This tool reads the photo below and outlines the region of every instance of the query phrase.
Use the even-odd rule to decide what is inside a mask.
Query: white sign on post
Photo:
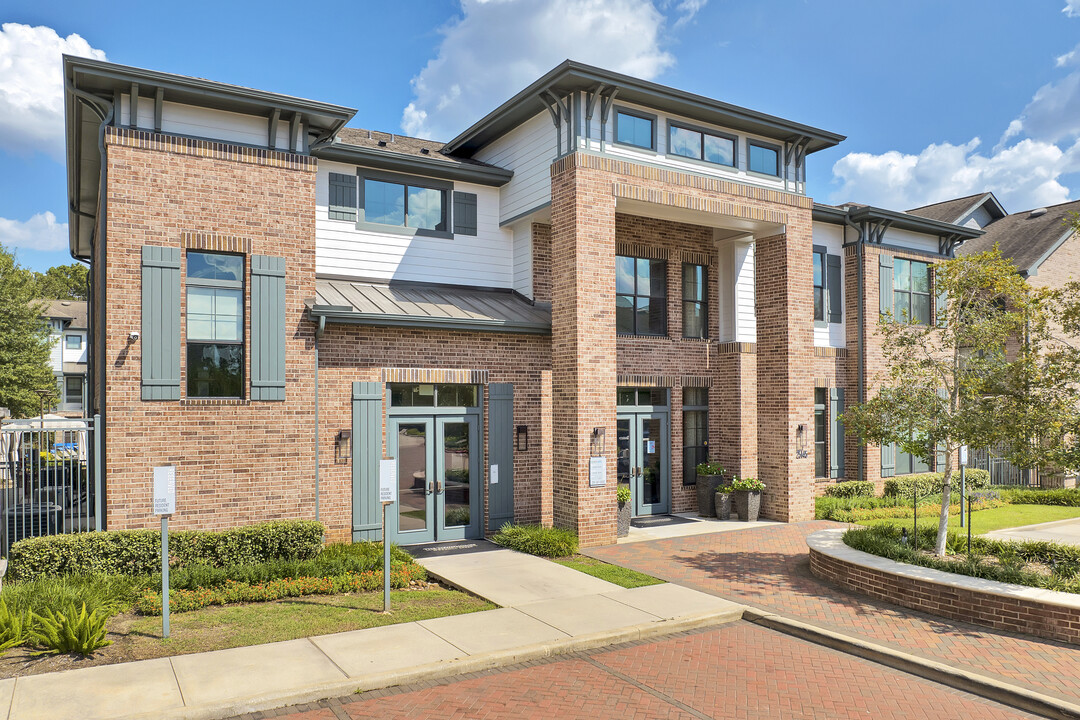
[[[397,464],[396,459],[384,459],[380,461],[379,486],[379,498],[381,503],[390,503],[397,502],[398,497],[397,494],[398,489],[397,476]]]
[[[605,456],[591,457],[589,463],[589,483],[590,487],[600,487],[606,485],[606,478],[607,464]]]
[[[959,449],[959,464],[965,467],[968,463],[968,446],[962,445]]]
[[[491,464],[490,467],[490,485],[498,484],[499,480],[499,468],[498,464]]]
[[[153,467],[153,514],[158,515],[170,515],[176,512],[176,482],[175,465]]]

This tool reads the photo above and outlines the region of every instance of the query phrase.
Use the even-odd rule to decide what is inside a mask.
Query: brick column
[[[577,167],[577,156],[572,155],[555,162],[552,167],[552,232],[551,236],[552,318],[552,477],[554,525],[576,530],[582,547],[616,542],[615,411],[616,369],[615,318],[615,203],[610,179],[598,171]],[[596,488],[589,487],[590,434],[597,427],[606,429],[604,453],[607,461],[607,485]]]
[[[785,235],[757,239],[755,247],[757,338],[758,475],[768,485],[763,497],[763,515],[771,519],[790,522],[813,519],[814,480],[813,463],[813,415],[812,230],[810,210],[793,208],[788,211],[789,217]],[[803,425],[806,457],[797,457],[797,427]]]

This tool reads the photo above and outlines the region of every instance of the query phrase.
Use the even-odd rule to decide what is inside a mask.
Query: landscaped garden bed
[[[157,534],[152,531],[119,531],[28,539],[13,546],[8,578],[0,595],[0,647],[8,650],[0,659],[0,677],[6,677],[269,642],[491,609],[489,602],[427,582],[426,571],[407,554],[392,547],[391,577],[392,613],[382,614],[382,546],[376,542],[322,546],[322,525],[301,521],[269,523],[217,533],[203,532],[175,533],[180,538],[171,557],[170,580],[171,638],[161,640],[161,576],[154,569]]]

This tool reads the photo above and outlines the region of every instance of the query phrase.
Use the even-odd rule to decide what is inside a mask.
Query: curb
[[[404,670],[366,675],[288,692],[247,697],[216,704],[176,708],[167,711],[127,716],[129,720],[207,720],[269,710],[400,685],[408,685],[507,666],[624,643],[679,633],[732,622],[743,618],[746,609],[741,606],[728,611],[703,613],[667,620],[649,622],[619,629],[469,656],[453,660],[427,664]]]
[[[1051,718],[1066,720],[1080,720],[1080,705],[1008,683],[890,648],[812,625],[790,618],[748,607],[743,611],[743,620],[868,660],[960,690],[1016,708]]]

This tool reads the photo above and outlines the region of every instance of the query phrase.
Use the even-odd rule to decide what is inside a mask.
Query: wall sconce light
[[[351,430],[343,430],[338,431],[335,440],[335,462],[348,461],[351,457],[352,444],[351,441]]]
[[[600,427],[594,427],[591,434],[590,441],[590,454],[593,456],[600,456],[604,455],[605,449],[605,442],[606,428]]]
[[[807,426],[801,423],[797,426],[796,437],[796,457],[800,459],[808,457],[808,452],[806,448],[807,440],[806,441]]]
[[[517,452],[523,452],[528,450],[528,429],[527,425],[516,425],[516,440],[515,444]]]

